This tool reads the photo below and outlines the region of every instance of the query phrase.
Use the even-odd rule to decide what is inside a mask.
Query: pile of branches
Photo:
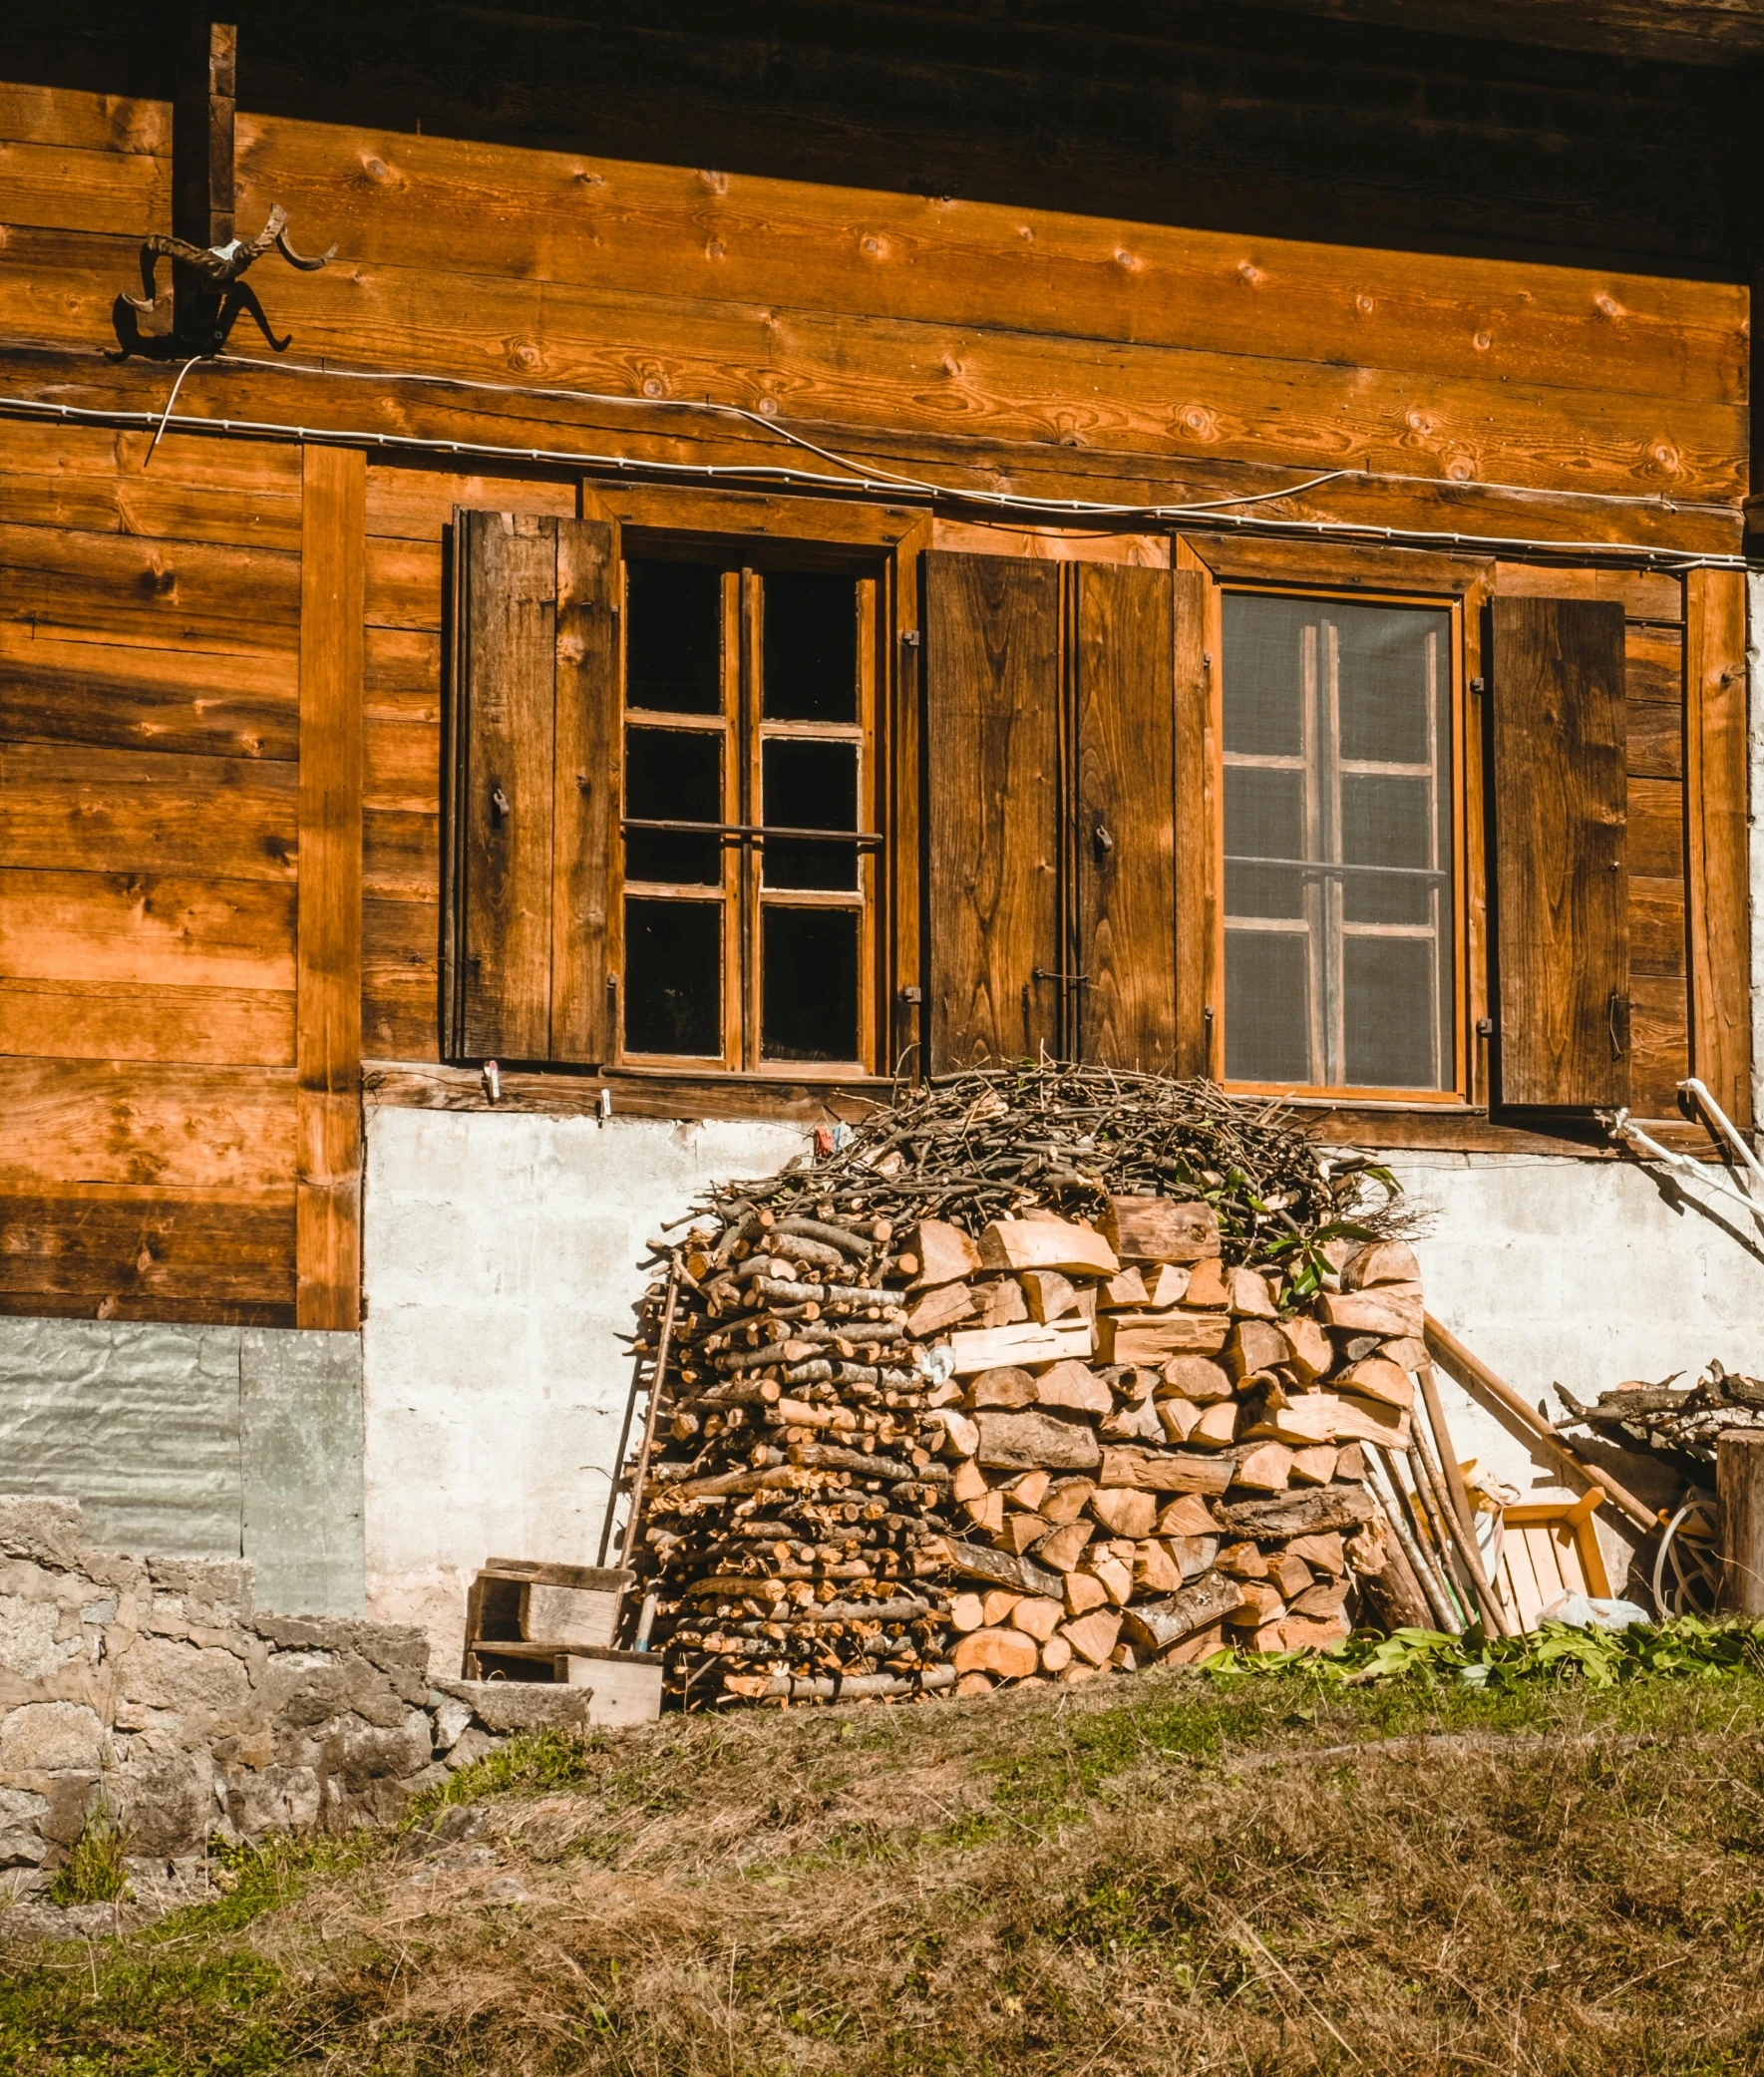
[[[1389,1173],[1363,1154],[1316,1146],[1275,1105],[1231,1099],[1214,1084],[1092,1066],[1028,1063],[969,1072],[930,1082],[853,1128],[823,1129],[828,1146],[762,1182],[732,1185],[701,1208],[721,1224],[761,1206],[780,1216],[819,1204],[829,1218],[883,1219],[902,1226],[933,1217],[977,1235],[989,1221],[1039,1206],[1095,1220],[1113,1196],[1154,1195],[1212,1206],[1227,1264],[1260,1265],[1352,1230],[1350,1238],[1405,1237],[1412,1223]]]
[[[660,1253],[668,1272],[641,1301],[639,1344],[658,1366],[654,1452],[639,1469],[638,1570],[644,1641],[665,1654],[669,1691],[687,1707],[734,1700],[817,1700],[977,1692],[1002,1680],[1079,1677],[1173,1653],[1202,1655],[1232,1637],[1266,1648],[1325,1644],[1346,1634],[1352,1584],[1402,1572],[1420,1620],[1428,1614],[1363,1486],[1362,1442],[1407,1449],[1422,1301],[1391,1179],[1359,1157],[1317,1149],[1264,1104],[1234,1103],[1210,1084],[1052,1064],[953,1077],[836,1134],[771,1178],[714,1189]]]
[[[1575,1418],[1566,1425],[1587,1427],[1623,1446],[1644,1448],[1662,1457],[1699,1484],[1706,1484],[1715,1461],[1717,1438],[1726,1431],[1764,1427],[1764,1381],[1728,1373],[1717,1359],[1692,1387],[1676,1387],[1677,1373],[1656,1383],[1631,1381],[1603,1394],[1590,1406],[1584,1406],[1559,1385],[1557,1390]]]

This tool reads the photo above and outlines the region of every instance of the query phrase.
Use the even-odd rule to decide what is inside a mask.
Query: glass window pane
[[[631,819],[722,823],[722,733],[631,727],[626,728],[624,816]]]
[[[722,840],[717,837],[698,837],[666,832],[633,831],[624,836],[626,881],[645,881],[676,885],[720,885],[722,878]]]
[[[1308,1084],[1312,1078],[1309,1041],[1308,935],[1302,931],[1226,930],[1226,1026],[1227,1076],[1234,1080],[1294,1085]]]
[[[1297,770],[1227,766],[1225,773],[1225,846],[1228,857],[1303,859],[1307,856],[1304,825],[1304,772]]]
[[[1307,630],[1313,637],[1318,608],[1312,601],[1228,593],[1222,605],[1227,667],[1223,677],[1225,748],[1228,753],[1298,756],[1303,746],[1304,653]]]
[[[858,634],[859,627],[857,579],[835,574],[803,572],[768,572],[763,578],[763,714],[772,720],[854,723],[859,719]]]
[[[1445,665],[1449,615],[1435,610],[1346,604],[1329,606],[1338,652],[1341,755],[1344,759],[1428,764],[1430,752],[1430,684],[1438,701],[1448,705]]]
[[[1344,774],[1341,781],[1341,855],[1357,864],[1426,868],[1434,862],[1431,789],[1427,780],[1379,775]],[[1394,872],[1349,873],[1344,880],[1344,920],[1428,925],[1434,917],[1435,882]]]
[[[1248,865],[1228,858],[1226,864],[1226,910],[1228,917],[1267,917],[1298,918],[1304,915],[1305,874],[1299,866]]]
[[[762,1058],[771,1061],[850,1061],[859,1058],[858,1005],[860,914],[846,909],[793,909],[767,905],[762,911]]]
[[[721,678],[722,574],[717,568],[703,564],[632,560],[626,564],[626,705],[666,713],[719,714],[723,707]]]
[[[1328,1087],[1438,1088],[1452,1070],[1454,920],[1450,613],[1431,608],[1239,595],[1225,602],[1224,706],[1228,1072],[1234,1078]],[[1303,918],[1312,935],[1231,930],[1232,918]],[[1353,937],[1357,925],[1392,926],[1418,934],[1402,938]],[[1306,869],[1241,863],[1291,858]]]
[[[1349,936],[1344,940],[1344,995],[1345,1083],[1349,1086],[1431,1089],[1440,1087],[1446,1078],[1435,1060],[1435,940],[1431,937]]]
[[[710,901],[665,901],[631,897],[625,903],[624,1043],[626,1052],[721,1057],[723,1053],[722,1018],[722,903]]]
[[[858,829],[859,747],[856,743],[769,739],[762,746],[762,818],[766,826],[805,829],[853,830]],[[764,847],[764,884],[776,888],[853,890],[858,886],[858,847],[801,839],[768,839]]]

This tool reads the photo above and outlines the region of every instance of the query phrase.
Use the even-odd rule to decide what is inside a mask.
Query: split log
[[[1399,1240],[1380,1240],[1369,1243],[1343,1265],[1340,1276],[1343,1292],[1355,1292],[1375,1286],[1420,1283],[1420,1268],[1412,1247]]]
[[[1276,1498],[1221,1506],[1214,1511],[1221,1527],[1233,1534],[1277,1541],[1298,1535],[1351,1530],[1372,1518],[1375,1504],[1360,1486],[1339,1485],[1309,1490]]]
[[[1099,1316],[1096,1336],[1100,1358],[1107,1363],[1161,1365],[1176,1354],[1212,1355],[1224,1348],[1232,1328],[1229,1312],[1189,1312],[1180,1308],[1164,1313],[1106,1314]]]
[[[1061,1600],[1048,1596],[1027,1596],[1017,1602],[1010,1613],[1010,1625],[1035,1639],[1038,1644],[1045,1644],[1065,1620],[1067,1611]]]
[[[1038,1407],[1019,1411],[981,1411],[975,1417],[980,1433],[977,1461],[987,1468],[1017,1470],[1038,1468],[1086,1470],[1096,1466],[1103,1455],[1093,1428],[1081,1418]]]
[[[1068,1277],[1056,1269],[1040,1268],[1019,1271],[1017,1280],[1025,1293],[1030,1319],[1038,1323],[1053,1323],[1079,1310],[1078,1292]]]
[[[974,1296],[966,1283],[950,1283],[928,1291],[905,1313],[906,1332],[917,1338],[928,1338],[972,1316],[976,1309]]]
[[[1115,1610],[1099,1608],[1086,1615],[1068,1620],[1059,1631],[1070,1643],[1075,1653],[1094,1665],[1106,1665],[1120,1635],[1123,1617]]]
[[[1058,1218],[1051,1217],[1031,1219],[999,1219],[985,1226],[978,1241],[983,1267],[1013,1270],[1044,1268],[1106,1276],[1114,1275],[1121,1265],[1109,1240],[1095,1230]]]
[[[1102,1449],[1099,1483],[1104,1488],[1136,1488],[1144,1491],[1212,1496],[1223,1495],[1233,1482],[1234,1460],[1228,1453],[1195,1453],[1122,1447]]]
[[[981,1266],[979,1249],[970,1235],[958,1226],[942,1220],[925,1219],[909,1230],[906,1244],[918,1260],[918,1270],[912,1281],[914,1288],[948,1284],[971,1277]]]
[[[982,1670],[999,1678],[1018,1679],[1030,1677],[1039,1670],[1040,1656],[1036,1639],[1013,1627],[976,1629],[961,1636],[952,1652],[952,1665],[956,1674]]]
[[[1114,1405],[1114,1396],[1106,1382],[1086,1364],[1068,1359],[1057,1362],[1037,1376],[1034,1382],[1036,1403],[1040,1406],[1096,1415],[1110,1414]]]
[[[1331,1328],[1388,1338],[1416,1336],[1423,1332],[1424,1318],[1422,1295],[1419,1285],[1398,1284],[1378,1287],[1364,1292],[1325,1293],[1318,1304],[1325,1323]]]
[[[1159,1384],[1154,1388],[1158,1399],[1180,1397],[1203,1405],[1231,1398],[1234,1391],[1232,1378],[1224,1366],[1202,1355],[1180,1354],[1162,1364]]]
[[[952,1665],[934,1665],[912,1674],[871,1674],[843,1677],[776,1675],[726,1676],[725,1687],[747,1699],[841,1701],[939,1691],[954,1686],[958,1674]]]
[[[950,1538],[946,1546],[948,1567],[959,1576],[981,1579],[1020,1593],[1059,1597],[1063,1594],[1060,1576],[1031,1559]]]
[[[1095,1352],[1097,1335],[1090,1323],[1081,1319],[1052,1325],[1024,1325],[954,1330],[949,1338],[954,1375],[967,1376],[1001,1366],[1029,1366],[1054,1363],[1066,1357],[1085,1359]]]
[[[1240,1607],[1243,1592],[1237,1581],[1217,1571],[1165,1599],[1131,1604],[1123,1616],[1126,1633],[1137,1646],[1151,1654],[1163,1654],[1203,1626],[1219,1622]]]
[[[1220,1232],[1217,1214],[1211,1206],[1202,1202],[1181,1202],[1159,1197],[1118,1197],[1109,1199],[1102,1225],[1122,1263],[1189,1263],[1220,1253]]]

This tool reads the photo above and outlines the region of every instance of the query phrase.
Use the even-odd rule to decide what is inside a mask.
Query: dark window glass
[[[720,1057],[722,1053],[722,905],[712,901],[665,901],[630,897],[625,903],[624,1039],[626,1052]]]
[[[663,712],[709,714],[722,712],[721,664],[722,574],[715,567],[699,564],[633,560],[627,563],[626,636],[627,706]]]
[[[763,577],[763,713],[770,720],[854,723],[859,719],[857,586],[854,578],[821,573],[772,572]]]
[[[1308,935],[1303,931],[1227,930],[1227,1075],[1232,1080],[1300,1085],[1310,1078]]]
[[[763,820],[766,826],[810,830],[857,830],[859,746],[852,742],[772,739],[762,745]],[[858,886],[858,847],[809,839],[768,839],[764,848],[764,884],[774,888],[852,890]]]
[[[1347,760],[1427,764],[1430,755],[1428,705],[1416,692],[1428,677],[1427,641],[1440,616],[1431,612],[1340,604],[1332,609],[1338,651],[1340,755]]]
[[[773,1061],[844,1061],[858,1058],[858,961],[860,915],[854,910],[768,908],[762,914],[762,1058]]]
[[[632,819],[717,823],[721,822],[723,739],[720,733],[632,727],[626,729],[625,817]],[[625,838],[626,878],[676,884],[718,884],[721,878],[721,839],[668,832],[628,831]]]

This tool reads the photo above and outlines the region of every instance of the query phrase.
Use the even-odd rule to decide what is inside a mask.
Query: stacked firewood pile
[[[1085,1679],[1110,1668],[1202,1656],[1228,1642],[1272,1649],[1324,1644],[1346,1635],[1357,1593],[1394,1595],[1399,1620],[1412,1614],[1416,1585],[1366,1481],[1365,1444],[1409,1450],[1414,1371],[1423,1364],[1421,1291],[1410,1247],[1343,1218],[1362,1191],[1351,1167],[1333,1173],[1305,1141],[1196,1085],[1028,1068],[1017,1078],[970,1076],[879,1118],[849,1146],[718,1198],[694,1222],[645,1302],[643,1335],[664,1373],[654,1454],[642,1471],[637,1567],[650,1647],[665,1650],[669,1689],[686,1703],[980,1692],[1002,1681]]]
[[[1726,1431],[1764,1427],[1764,1382],[1726,1372],[1719,1361],[1711,1361],[1705,1374],[1691,1387],[1677,1387],[1674,1376],[1653,1384],[1635,1380],[1600,1395],[1591,1406],[1584,1406],[1559,1385],[1557,1390],[1575,1418],[1569,1426],[1586,1426],[1625,1447],[1639,1446],[1667,1459],[1693,1479],[1704,1483],[1716,1460],[1716,1439]]]

